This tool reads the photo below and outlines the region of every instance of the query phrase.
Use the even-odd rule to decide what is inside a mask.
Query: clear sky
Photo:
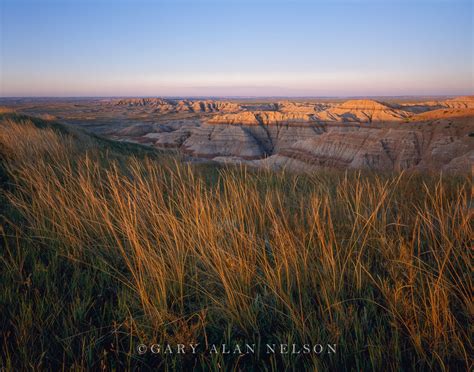
[[[0,96],[263,96],[450,95],[474,94],[473,0],[171,0],[0,0],[0,73]]]

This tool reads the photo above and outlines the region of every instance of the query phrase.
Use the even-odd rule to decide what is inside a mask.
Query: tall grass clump
[[[39,128],[32,123],[11,120],[0,123],[0,146],[7,179],[2,196],[9,207],[4,211],[3,286],[7,288],[2,298],[2,362],[6,366],[105,368],[159,367],[165,369],[322,369],[372,370],[467,369],[471,364],[470,320],[473,312],[470,250],[472,235],[470,180],[463,177],[432,175],[326,171],[306,175],[231,167],[223,168],[185,164],[171,158],[125,153],[111,143],[104,147],[91,137],[59,132],[53,128]],[[135,348],[139,344],[200,344],[202,352],[196,355],[138,354]],[[337,352],[286,354],[264,352],[267,344],[332,345]],[[212,345],[233,344],[255,344],[255,354],[214,354],[207,352]],[[49,342],[46,333],[58,339]]]

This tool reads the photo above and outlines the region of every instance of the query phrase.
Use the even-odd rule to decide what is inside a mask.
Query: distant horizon
[[[455,97],[474,96],[474,92],[470,94],[420,94],[398,95],[333,95],[305,96],[271,95],[253,96],[249,95],[243,96],[221,95],[178,95],[174,96],[160,95],[117,95],[103,96],[99,95],[95,96],[30,96],[0,96],[0,100],[3,99],[131,99],[150,98],[173,99],[257,99],[261,98],[278,99],[290,98],[293,99],[350,99],[348,98],[361,99],[366,98],[370,99],[381,98],[438,98]]]
[[[136,0],[83,0],[1,0],[0,5],[0,97],[131,97],[135,96],[274,97],[437,96],[469,95],[474,93],[473,1],[469,0],[252,0]]]
[[[417,93],[395,94],[310,94],[306,95],[286,94],[244,94],[240,95],[228,94],[147,94],[99,94],[55,95],[40,94],[34,95],[4,95],[0,92],[0,99],[41,98],[47,99],[50,98],[60,99],[77,98],[162,98],[166,99],[183,98],[291,98],[293,99],[306,98],[380,98],[384,97],[391,98],[416,97],[451,97],[474,96],[474,89],[471,91],[452,93]]]

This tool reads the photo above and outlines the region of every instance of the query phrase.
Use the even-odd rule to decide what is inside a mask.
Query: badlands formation
[[[218,102],[193,104],[188,105],[206,113],[209,108],[218,113],[197,123],[174,125],[153,125],[131,139],[161,148],[176,148],[191,157],[201,159],[211,159],[218,162],[239,163],[276,169],[283,168],[300,171],[313,170],[322,167],[351,168],[367,168],[379,170],[439,170],[461,172],[469,171],[474,159],[474,97],[461,97],[445,101],[402,105],[384,103],[373,100],[350,100],[336,104],[279,102],[264,110],[254,110]],[[115,134],[120,138],[132,130],[139,130],[140,126],[131,126]]]
[[[178,100],[154,98],[107,99],[78,102],[19,102],[15,110],[44,117],[50,116],[67,123],[81,126],[117,140],[136,142],[162,149],[174,149],[193,161],[203,160],[224,163],[243,163],[251,166],[300,171],[311,171],[322,167],[384,170],[408,170],[457,172],[468,173],[474,160],[474,96],[468,96],[436,101],[392,101],[388,103],[372,99],[328,100],[264,102],[250,101],[201,100]]]

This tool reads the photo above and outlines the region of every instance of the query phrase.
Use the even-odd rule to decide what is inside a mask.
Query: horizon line
[[[82,95],[60,96],[39,96],[35,95],[27,96],[0,96],[0,99],[73,99],[84,98],[82,99],[93,98],[160,98],[167,99],[190,98],[224,98],[228,99],[247,98],[292,98],[296,99],[303,98],[307,99],[322,98],[397,98],[420,97],[451,97],[474,96],[474,93],[469,93],[467,94],[461,93],[459,94],[407,94],[391,95],[387,94],[377,95],[301,95]]]

